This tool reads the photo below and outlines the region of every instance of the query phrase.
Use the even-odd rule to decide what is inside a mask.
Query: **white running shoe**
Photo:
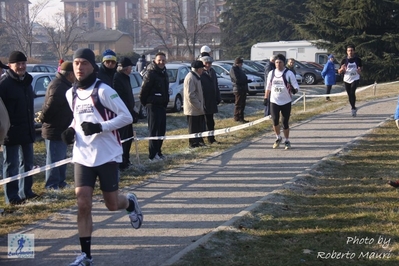
[[[135,207],[134,211],[133,211],[129,213],[129,217],[131,221],[131,224],[133,228],[138,229],[141,227],[143,220],[143,215],[140,208],[136,195],[133,193],[129,193],[126,195],[129,201],[133,201],[134,203],[134,207]]]
[[[83,251],[80,255],[78,255],[74,262],[68,265],[70,266],[92,266],[93,264],[93,259],[89,259]]]
[[[278,148],[282,140],[282,137],[281,136],[274,142],[273,146],[273,150],[274,149]]]

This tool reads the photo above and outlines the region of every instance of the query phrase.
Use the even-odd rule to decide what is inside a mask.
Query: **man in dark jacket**
[[[144,76],[140,96],[140,100],[143,106],[146,106],[147,112],[149,136],[164,136],[166,131],[166,110],[169,100],[169,80],[165,65],[166,63],[166,56],[163,52],[158,52],[155,57],[154,61],[147,66],[147,70]],[[149,140],[149,157],[150,161],[165,159],[161,151],[163,140]]]
[[[230,75],[233,86],[233,91],[235,96],[235,100],[234,119],[235,121],[243,123],[247,123],[248,121],[244,119],[244,113],[246,102],[246,97],[248,90],[248,80],[246,75],[242,69],[243,62],[243,58],[236,58],[233,66],[230,71]]]
[[[218,113],[218,109],[217,105],[221,102],[221,97],[219,89],[218,84],[217,76],[215,71],[212,67],[213,58],[209,56],[204,56],[199,59],[205,64],[204,70],[201,76],[202,91],[203,91],[205,110],[205,122],[207,131],[213,131],[215,128],[214,114]],[[214,136],[208,136],[208,141],[210,144],[217,143]]]
[[[11,126],[8,132],[8,137],[5,141],[3,147],[3,155],[4,159],[3,168],[3,178],[11,177],[24,172],[32,170],[33,166],[33,142],[35,141],[34,114],[33,102],[34,96],[32,86],[32,76],[26,72],[26,57],[21,51],[14,51],[10,54],[8,62],[9,68],[6,72],[0,79],[0,95],[8,111]],[[30,176],[25,178],[7,183],[5,186],[5,195],[6,203],[15,204],[22,204],[24,199],[36,198],[37,196],[32,190],[33,178]]]
[[[129,58],[125,57],[120,60],[118,64],[117,71],[114,76],[113,83],[113,87],[127,107],[133,119],[136,115],[134,110],[135,102],[129,75],[131,72],[133,64]],[[127,169],[131,165],[130,158],[130,151],[132,142],[132,138],[122,143],[123,154],[122,157],[122,163],[119,164],[119,169],[122,171]],[[128,139],[133,137],[133,128],[131,124],[129,124],[119,129],[120,136],[122,140]]]
[[[98,78],[111,87],[112,87],[113,83],[114,74],[116,73],[117,63],[117,59],[116,54],[113,50],[108,49],[103,52],[103,57],[102,62],[99,68],[97,76]]]
[[[67,129],[70,125],[73,117],[72,112],[67,102],[65,92],[70,89],[75,79],[72,62],[64,61],[60,67],[60,71],[56,74],[56,78],[50,83],[46,92],[45,100],[39,118],[42,123],[42,136],[45,140],[47,155],[46,160],[46,164],[51,164],[61,160],[66,159],[67,151],[67,145],[61,140],[61,133]],[[50,189],[61,189],[67,187],[66,178],[66,164],[47,170],[45,177],[46,181],[45,188]]]

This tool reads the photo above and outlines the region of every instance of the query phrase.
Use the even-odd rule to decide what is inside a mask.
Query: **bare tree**
[[[5,11],[6,15],[4,20],[1,21],[6,27],[10,35],[14,37],[12,41],[16,44],[19,50],[20,50],[30,57],[32,56],[32,46],[35,39],[33,35],[33,30],[37,21],[39,15],[48,4],[51,0],[42,0],[34,5],[30,7],[28,12],[27,6],[27,2],[21,1],[8,1],[9,9]]]
[[[153,14],[155,18],[153,21],[148,20],[143,20],[143,24],[145,27],[148,34],[151,34],[158,38],[162,45],[167,51],[169,55],[178,55],[180,48],[183,53],[187,52],[193,60],[195,57],[196,43],[200,38],[204,30],[211,25],[215,25],[215,21],[210,21],[204,22],[200,20],[200,15],[204,8],[209,4],[209,0],[188,1],[176,0],[171,0],[169,1],[159,2],[153,9]]]
[[[77,14],[69,13],[67,19],[67,23],[65,23],[64,15],[63,11],[55,14],[52,18],[53,18],[52,23],[43,23],[42,25],[46,30],[48,36],[50,40],[51,45],[58,58],[65,58],[68,52],[78,40],[82,37],[84,33],[84,29],[78,26],[79,19],[82,19],[82,14]]]

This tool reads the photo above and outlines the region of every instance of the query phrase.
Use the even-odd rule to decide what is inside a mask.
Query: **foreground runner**
[[[143,217],[135,194],[122,195],[118,193],[119,172],[118,163],[122,162],[122,147],[117,129],[132,123],[133,119],[124,103],[113,89],[96,78],[96,70],[95,56],[92,50],[84,48],[75,51],[73,58],[73,69],[77,81],[72,88],[65,93],[74,116],[71,126],[62,133],[62,140],[68,144],[74,143],[72,162],[74,163],[75,191],[77,198],[78,212],[77,216],[78,232],[82,252],[70,266],[92,265],[93,261],[91,255],[92,213],[92,196],[97,177],[99,177],[100,185],[106,207],[111,211],[126,209],[129,214],[132,226],[137,229],[142,225]]]

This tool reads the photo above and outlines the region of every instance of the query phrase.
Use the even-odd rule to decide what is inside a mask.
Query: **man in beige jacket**
[[[188,130],[189,134],[203,132],[205,128],[205,118],[204,101],[202,88],[201,81],[200,77],[203,71],[204,65],[202,61],[197,60],[192,62],[191,67],[191,71],[186,76],[184,82],[184,113],[187,117],[188,126]],[[196,148],[201,146],[205,146],[205,144],[202,137],[195,138],[189,138],[189,148]]]

